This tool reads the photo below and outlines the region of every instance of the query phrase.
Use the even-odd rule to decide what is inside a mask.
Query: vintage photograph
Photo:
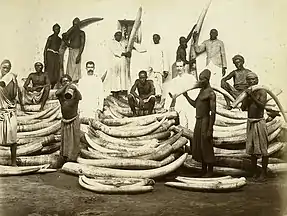
[[[192,216],[214,216],[218,215],[247,216],[287,216],[287,32],[285,28],[287,1],[283,0],[107,0],[0,0],[0,22],[2,29],[0,35],[0,216]]]

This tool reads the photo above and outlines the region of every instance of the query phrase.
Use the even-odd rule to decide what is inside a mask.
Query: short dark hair
[[[139,77],[141,73],[145,74],[146,78],[147,76],[147,72],[144,70],[142,70],[138,73]]]
[[[57,23],[55,24],[54,24],[52,28],[53,30],[57,27],[61,28],[59,27],[61,26]]]
[[[91,64],[94,66],[95,66],[95,63],[92,61],[87,61],[86,63],[86,67]]]
[[[0,87],[5,88],[6,86],[5,82],[4,81],[0,81]]]
[[[70,75],[66,74],[64,74],[60,79],[60,81],[61,85],[64,78],[66,78],[70,80],[68,81],[72,81],[72,79]]]
[[[155,36],[159,37],[160,40],[161,38],[159,34],[153,34],[153,37],[155,37]]]

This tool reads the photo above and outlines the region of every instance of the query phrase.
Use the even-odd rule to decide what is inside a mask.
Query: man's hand
[[[199,35],[198,32],[194,31],[193,36],[193,40],[196,41],[197,41]]]
[[[76,59],[76,64],[79,64],[81,60],[81,56],[79,54]]]
[[[188,97],[188,93],[186,92],[184,92],[183,95],[184,97]]]
[[[41,86],[39,87],[35,87],[35,91],[40,92],[41,91],[43,87]]]
[[[224,67],[222,69],[222,76],[224,77],[226,73],[226,69],[228,68]]]
[[[212,137],[213,131],[214,130],[209,129],[207,132],[207,137],[210,138]]]
[[[131,58],[131,52],[126,52],[125,54],[127,55],[124,55],[128,58]]]
[[[168,75],[168,71],[163,71],[163,78],[166,79]]]
[[[139,98],[139,107],[142,108],[143,108],[144,104],[144,103],[143,99]]]
[[[250,96],[252,94],[252,90],[250,89],[246,89],[245,91],[248,96]]]
[[[193,64],[196,63],[196,59],[194,58],[190,60],[189,63],[189,64]]]

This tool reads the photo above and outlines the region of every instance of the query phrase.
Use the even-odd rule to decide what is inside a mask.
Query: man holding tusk
[[[241,108],[245,111],[248,111],[247,129],[246,150],[247,154],[251,155],[251,161],[253,169],[253,179],[257,178],[258,174],[257,167],[257,157],[262,157],[262,171],[259,180],[265,180],[267,176],[268,156],[267,148],[268,146],[268,133],[265,119],[264,118],[264,112],[265,106],[267,102],[267,94],[266,90],[262,89],[254,91],[250,89],[245,90],[248,96],[243,100]],[[258,84],[258,77],[254,72],[249,72],[246,77],[246,80],[249,87],[253,86]]]
[[[75,162],[78,156],[80,148],[80,121],[78,113],[78,106],[79,102],[82,98],[81,94],[77,88],[75,84],[72,83],[72,78],[68,74],[64,74],[60,80],[62,86],[58,91],[57,89],[56,95],[61,105],[62,118],[61,133],[61,149],[60,154],[64,163],[68,161]]]
[[[202,163],[202,177],[211,177],[213,174],[213,165],[215,161],[213,146],[213,126],[215,121],[216,111],[216,96],[214,92],[209,83],[211,72],[207,69],[206,69],[200,73],[198,83],[201,89],[195,101],[188,96],[187,91],[183,94],[191,105],[196,108],[196,122],[194,130],[192,146],[192,155],[193,159],[197,161]]]

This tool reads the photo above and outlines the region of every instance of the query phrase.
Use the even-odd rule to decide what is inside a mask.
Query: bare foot
[[[261,174],[259,178],[258,179],[259,182],[263,182],[267,181],[267,175],[265,174]]]
[[[209,178],[213,176],[213,173],[211,172],[207,172],[206,174],[201,177],[205,178]]]
[[[12,167],[18,167],[17,164],[13,164],[15,163],[11,164]]]

